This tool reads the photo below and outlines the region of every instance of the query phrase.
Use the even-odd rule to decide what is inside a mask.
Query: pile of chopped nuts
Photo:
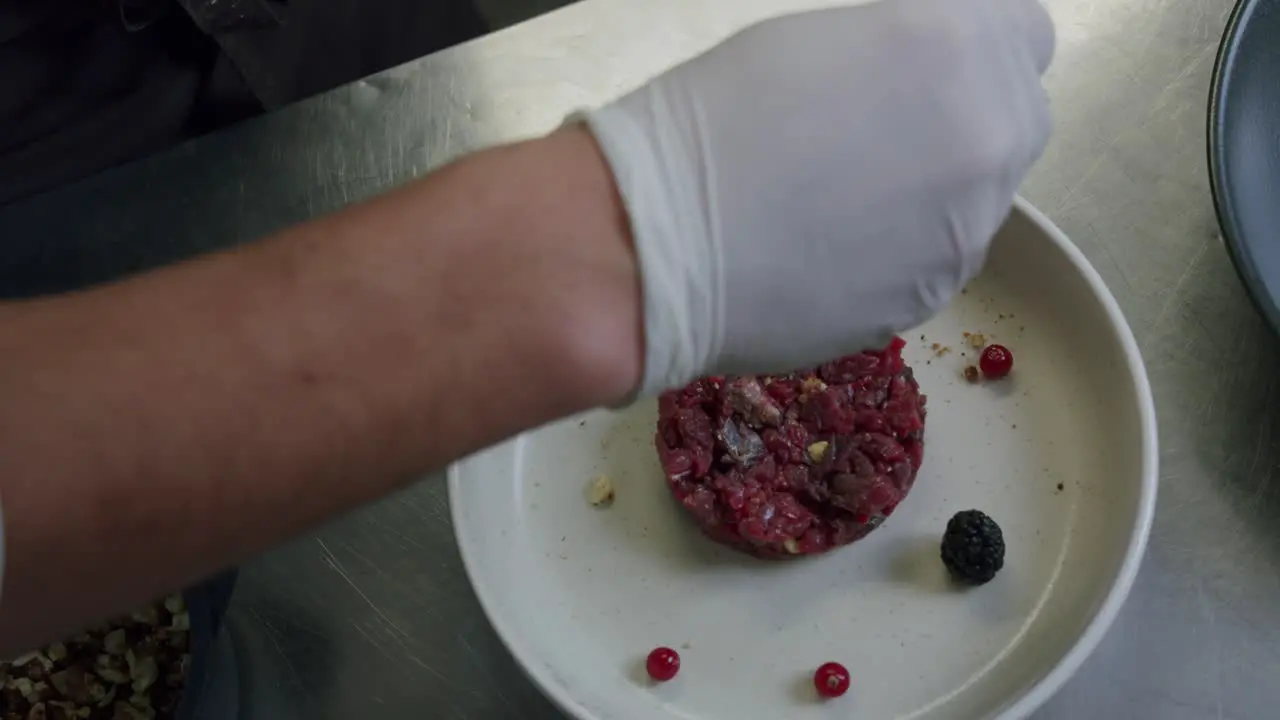
[[[189,661],[189,616],[181,595],[173,595],[156,606],[5,663],[0,663],[0,720],[172,720],[178,707]]]

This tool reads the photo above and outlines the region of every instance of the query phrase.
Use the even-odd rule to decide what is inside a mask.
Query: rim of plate
[[[1067,653],[1060,658],[1053,668],[1000,713],[997,718],[1023,718],[1042,705],[1060,689],[1098,645],[1118,615],[1132,588],[1142,561],[1153,522],[1158,483],[1158,437],[1154,402],[1145,367],[1135,338],[1117,302],[1096,270],[1072,241],[1045,215],[1019,195],[1014,198],[1013,211],[1025,215],[1064,252],[1103,306],[1113,334],[1123,349],[1131,380],[1136,390],[1142,437],[1142,472],[1139,503],[1122,565],[1105,599]],[[543,666],[536,662],[533,650],[521,643],[507,625],[506,620],[494,611],[489,589],[479,577],[466,543],[457,542],[468,579],[488,620],[509,652],[543,694],[562,710],[578,720],[599,720],[597,716],[567,693]],[[453,463],[447,472],[451,516],[456,539],[468,534],[468,524],[456,501],[460,479],[459,463]]]
[[[1243,52],[1251,20],[1262,4],[1257,0],[1239,0],[1230,13],[1219,44],[1211,76],[1208,103],[1206,143],[1211,194],[1218,223],[1229,257],[1255,308],[1275,330],[1280,331],[1280,309],[1277,305],[1277,298],[1255,259],[1254,246],[1242,216],[1251,216],[1256,213],[1241,212],[1240,194],[1234,189],[1242,184],[1230,168],[1237,164],[1231,161],[1227,148],[1231,145],[1229,129],[1242,123],[1230,123],[1230,106],[1240,106],[1239,102],[1231,104],[1229,89],[1234,83],[1237,87],[1247,81],[1237,80],[1235,69]]]

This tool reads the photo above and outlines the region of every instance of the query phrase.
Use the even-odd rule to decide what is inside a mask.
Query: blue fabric
[[[182,700],[177,714],[178,720],[194,717],[201,703],[203,690],[207,684],[211,667],[212,649],[223,627],[227,609],[234,590],[237,575],[233,570],[214,577],[201,585],[186,591],[184,595],[190,618],[191,627],[190,638],[191,662]]]
[[[217,45],[203,35],[177,6],[160,5],[161,11],[140,9],[128,17],[100,0],[0,0],[0,204],[69,182],[170,145],[188,136],[187,124],[217,55]]]
[[[469,0],[217,0],[0,0],[0,205],[52,189],[261,112],[355,80],[482,34],[487,27]]]

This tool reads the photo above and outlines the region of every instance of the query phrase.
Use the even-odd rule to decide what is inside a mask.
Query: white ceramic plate
[[[887,523],[864,540],[816,559],[776,562],[754,560],[707,541],[669,495],[653,447],[657,403],[647,402],[621,413],[595,412],[545,427],[460,462],[449,474],[456,535],[471,579],[490,620],[529,675],[567,714],[582,720],[906,718],[955,720],[1024,717],[1054,692],[1094,648],[1122,604],[1137,571],[1152,519],[1157,483],[1157,440],[1151,393],[1135,342],[1111,295],[1079,251],[1045,218],[1021,200],[993,246],[986,269],[952,308],[909,336],[907,355],[929,400],[925,460],[912,493]],[[981,508],[1002,524],[1008,548],[1005,570],[986,587],[954,590],[939,559],[939,539],[949,516],[964,508]],[[1015,374],[1000,383],[971,385],[961,375],[976,353],[963,342],[968,331],[1009,346],[1015,356]],[[853,690],[842,699],[819,702],[810,682],[815,667],[833,659],[851,670]],[[644,655],[656,645],[676,647],[683,665],[676,681],[654,686],[643,676]],[[617,499],[608,510],[589,506],[585,488],[600,473],[612,478]]]

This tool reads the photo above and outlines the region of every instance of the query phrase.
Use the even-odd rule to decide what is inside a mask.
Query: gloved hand
[[[1040,80],[1054,49],[1052,21],[1037,0],[883,0],[875,4],[814,11],[762,22],[585,118],[613,171],[630,218],[642,278],[646,349],[641,394],[654,394],[706,374],[785,371],[885,343],[891,334],[916,326],[943,308],[981,267],[989,242],[1009,212],[1019,181],[1043,150],[1050,128],[1048,102]]]

